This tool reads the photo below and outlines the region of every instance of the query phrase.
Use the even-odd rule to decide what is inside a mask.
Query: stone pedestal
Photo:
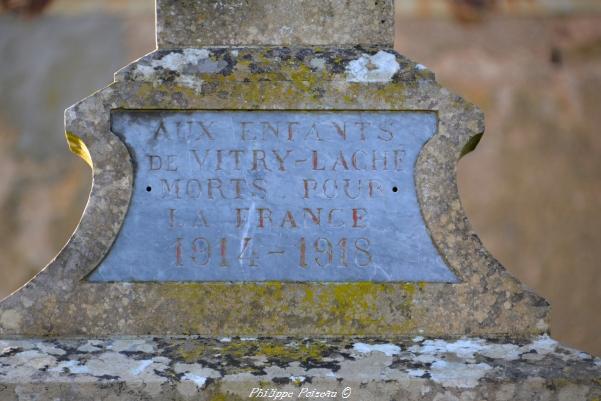
[[[476,338],[454,340],[417,338],[404,340],[364,338],[309,339],[293,338],[262,338],[140,337],[132,338],[61,340],[13,340],[0,342],[0,399],[4,401],[47,400],[73,401],[192,400],[290,400],[313,399],[367,401],[401,400],[406,401],[505,401],[510,400],[595,401],[601,398],[601,359],[561,346],[549,337],[541,336],[529,340],[509,342]]]

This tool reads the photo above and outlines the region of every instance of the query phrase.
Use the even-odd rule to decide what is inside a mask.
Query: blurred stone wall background
[[[601,356],[601,128],[601,0],[397,0],[396,50],[433,69],[441,83],[480,106],[487,115],[487,131],[477,150],[463,159],[458,172],[462,200],[473,225],[487,247],[514,274],[552,303],[552,335],[565,343]],[[64,138],[62,117],[64,108],[111,82],[113,71],[154,49],[154,4],[153,0],[0,0],[5,9],[0,16],[0,296],[7,296],[40,270],[60,249],[74,229],[84,209],[91,182],[90,171],[84,162],[68,152]],[[20,15],[5,10],[18,10]]]

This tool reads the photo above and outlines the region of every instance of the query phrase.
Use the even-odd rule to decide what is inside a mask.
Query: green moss
[[[275,68],[272,60],[267,59],[264,71],[256,72],[251,71],[250,64],[261,65],[261,60],[240,60],[237,65],[237,74],[202,74],[197,77],[205,82],[202,93],[188,87],[174,84],[166,84],[155,86],[150,83],[139,83],[134,93],[135,98],[153,103],[156,109],[173,108],[173,94],[178,93],[185,99],[189,108],[201,108],[216,96],[226,99],[221,108],[264,108],[269,105],[275,105],[279,108],[296,107],[300,104],[316,104],[324,99],[330,104],[345,107],[346,105],[363,104],[380,105],[384,108],[394,109],[403,103],[407,92],[415,82],[404,82],[380,84],[345,83],[340,91],[331,87],[328,92],[323,84],[334,79],[336,75],[326,70],[314,71],[307,65],[302,63],[282,62]]]
[[[567,385],[571,384],[572,383],[568,380],[564,378],[558,378],[553,380],[553,384],[558,388],[561,388],[566,386]]]
[[[246,341],[239,340],[228,343],[219,350],[222,354],[238,359],[254,356],[264,356],[269,359],[285,363],[296,361],[304,363],[311,361],[317,362],[321,360],[329,351],[328,347],[322,343],[295,344],[297,343],[286,344],[277,342],[253,341]]]
[[[303,344],[299,346],[289,346],[269,344],[261,346],[259,349],[259,355],[264,355],[269,358],[275,358],[289,362],[296,361],[304,362],[313,361],[320,361],[325,354],[327,353],[328,349],[326,345],[322,343],[312,343],[310,344]]]
[[[199,344],[196,342],[191,343],[184,340],[175,346],[174,353],[181,361],[188,363],[198,363],[210,357],[217,352],[223,355],[238,360],[248,357],[263,356],[271,360],[275,360],[279,362],[286,363],[297,361],[304,363],[311,361],[316,362],[321,361],[323,357],[329,353],[329,349],[327,345],[321,342],[299,343],[294,342],[290,343],[284,343],[277,340],[272,341],[260,340],[242,340],[238,339],[225,343],[207,343]]]
[[[305,297],[303,298],[303,302],[308,303],[312,303],[315,299],[315,293],[313,289],[314,288],[308,287],[306,288],[305,289]]]
[[[182,361],[189,363],[195,363],[203,359],[206,352],[206,346],[202,345],[195,345],[190,347],[184,344],[178,348],[178,355]]]
[[[395,299],[396,289],[387,284],[364,282],[356,283],[339,283],[320,286],[316,296],[312,290],[306,291],[302,307],[316,312],[318,319],[317,326],[326,328],[335,323],[339,325],[350,325],[357,333],[370,332],[369,328],[377,327],[382,325],[382,299]],[[402,292],[398,298],[399,306],[405,316],[409,316],[413,305],[413,298],[416,288],[411,282],[401,285]],[[414,327],[413,323],[408,319],[401,322],[397,322],[387,325],[387,327],[405,332]]]
[[[240,401],[244,400],[244,398],[236,395],[229,392],[223,392],[218,385],[215,389],[213,389],[207,399],[209,401]]]
[[[270,381],[264,380],[260,380],[259,383],[259,387],[263,389],[263,388],[267,388],[271,387],[272,383]]]
[[[406,334],[415,328],[414,319],[417,313],[413,300],[417,293],[423,290],[425,284],[408,283],[394,284],[365,282],[343,283],[293,283],[267,282],[238,284],[220,283],[168,283],[157,287],[158,295],[167,302],[177,304],[181,314],[179,332],[202,333],[217,329],[225,335],[258,335],[284,335],[301,328],[290,326],[290,316],[305,327],[310,326],[309,331],[324,334],[371,335],[385,328],[396,334]],[[253,347],[252,343],[232,343],[226,347],[233,356],[242,356],[255,351],[248,348]],[[203,352],[202,348],[182,353],[182,358],[186,360],[198,359]],[[268,347],[260,351],[267,355],[274,353],[281,355],[291,350],[278,348],[272,349]]]
[[[290,71],[291,81],[294,83],[295,87],[301,91],[308,92],[313,90],[316,86],[319,81],[327,78],[323,72],[318,74],[314,72],[307,66],[303,64],[299,66],[294,70]]]
[[[416,285],[412,283],[404,283],[402,286],[407,295],[412,298],[416,290]]]
[[[141,99],[147,99],[156,94],[157,90],[152,84],[148,83],[143,83],[139,85],[139,86],[136,93],[136,96]]]

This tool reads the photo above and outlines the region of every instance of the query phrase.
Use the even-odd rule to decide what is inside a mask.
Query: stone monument
[[[511,399],[600,400],[601,360],[563,347],[548,337],[549,304],[509,275],[485,249],[471,229],[458,197],[455,172],[458,159],[475,148],[485,128],[480,110],[438,85],[432,72],[393,51],[393,0],[250,0],[157,0],[157,50],[117,72],[113,84],[69,108],[65,114],[67,143],[93,170],[93,187],[80,225],[57,257],[31,281],[0,304],[0,393],[2,400],[224,400],[259,399],[442,400],[507,400]]]

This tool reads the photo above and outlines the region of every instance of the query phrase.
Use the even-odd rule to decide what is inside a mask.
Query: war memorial
[[[0,303],[0,399],[9,401],[327,399],[412,401],[501,400],[597,401],[601,400],[601,360],[561,345],[549,336],[549,304],[510,275],[485,248],[471,227],[459,200],[455,169],[460,158],[475,149],[484,131],[484,117],[478,108],[437,84],[433,72],[393,51],[393,2],[389,0],[223,0],[156,0],[157,50],[116,72],[112,84],[65,110],[65,130],[69,148],[89,164],[94,182],[82,220],[66,246],[34,279]]]

